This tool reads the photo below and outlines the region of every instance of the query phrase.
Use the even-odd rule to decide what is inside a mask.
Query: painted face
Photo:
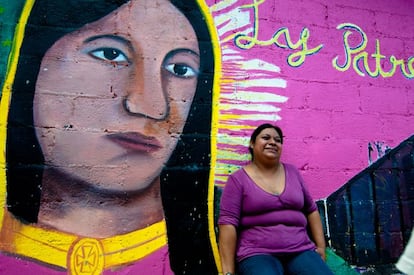
[[[264,128],[259,134],[254,142],[249,145],[253,148],[253,154],[256,159],[260,158],[275,159],[280,159],[282,151],[282,142],[281,138],[275,129],[271,128]]]
[[[65,173],[105,189],[123,191],[140,190],[148,186],[158,175],[173,151],[186,120],[195,93],[200,60],[198,44],[195,32],[186,17],[167,0],[134,0],[103,18],[61,38],[45,54],[37,81],[34,103],[34,117],[37,134],[47,164],[56,167]]]

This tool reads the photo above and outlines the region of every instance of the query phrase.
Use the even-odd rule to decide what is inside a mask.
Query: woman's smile
[[[278,151],[277,147],[272,146],[268,146],[263,149],[268,150],[274,152],[278,152],[279,150]]]

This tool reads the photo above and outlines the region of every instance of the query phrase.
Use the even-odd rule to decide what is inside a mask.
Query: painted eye
[[[99,48],[89,52],[90,55],[95,58],[98,59],[108,62],[112,63],[110,64],[117,63],[120,65],[124,65],[129,63],[129,61],[126,55],[121,51],[117,49],[113,48]]]
[[[185,64],[167,64],[165,67],[166,70],[171,73],[179,77],[186,78],[191,78],[197,76],[198,73],[192,67]]]

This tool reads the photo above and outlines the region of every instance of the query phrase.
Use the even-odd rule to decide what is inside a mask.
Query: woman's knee
[[[283,268],[281,262],[277,258],[270,255],[255,255],[257,256],[252,256],[242,261],[238,264],[238,270],[240,275],[255,275],[259,274],[264,275],[273,275],[278,274],[283,275]]]
[[[333,273],[317,252],[311,250],[305,251],[297,255],[290,260],[287,265],[287,268],[291,274],[308,274],[315,275],[313,274],[324,275],[333,275]]]

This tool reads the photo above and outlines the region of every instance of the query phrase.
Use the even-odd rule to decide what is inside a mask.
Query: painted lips
[[[126,149],[131,151],[151,153],[158,150],[162,147],[159,141],[154,137],[144,135],[140,133],[134,132],[126,132],[124,133],[118,133],[110,134],[106,136],[109,140]]]

